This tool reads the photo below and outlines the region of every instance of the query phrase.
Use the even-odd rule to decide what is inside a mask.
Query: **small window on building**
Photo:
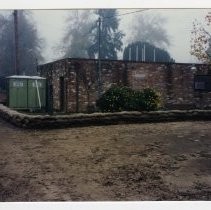
[[[205,90],[205,82],[195,82],[195,89],[198,90]]]
[[[195,90],[204,91],[211,91],[211,75],[196,75],[194,79],[194,88]]]

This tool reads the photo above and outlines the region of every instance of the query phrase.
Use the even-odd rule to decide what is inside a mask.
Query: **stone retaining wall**
[[[20,113],[16,111],[10,109],[0,104],[0,117],[16,126],[24,128],[37,129],[59,128],[70,127],[77,127],[86,126],[101,125],[124,124],[129,123],[162,122],[178,121],[191,120],[211,120],[211,110],[189,110],[187,111],[183,110],[163,111],[141,112],[130,112],[108,113],[103,113],[83,114],[61,115],[54,116],[44,115],[31,115]]]

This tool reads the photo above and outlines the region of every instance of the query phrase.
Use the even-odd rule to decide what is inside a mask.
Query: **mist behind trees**
[[[166,30],[164,26],[167,20],[165,18],[158,14],[140,13],[133,17],[129,28],[130,34],[128,38],[130,43],[139,41],[144,42],[151,44],[160,48],[168,48],[170,44],[169,36],[168,35]]]
[[[67,18],[65,22],[66,22],[66,29],[62,42],[62,46],[60,46],[62,50],[63,54],[63,57],[86,58],[90,58],[88,50],[89,48],[92,44],[92,37],[90,37],[91,29],[94,21],[93,12],[92,10],[70,10]]]
[[[22,11],[18,11],[18,25],[19,47],[19,68],[20,74],[35,75],[37,74],[36,67],[37,69],[37,64],[36,60],[39,62],[43,62],[42,49],[44,41],[40,39],[37,31],[35,23],[33,22],[33,18],[30,11],[26,11],[20,10]],[[0,76],[6,76],[15,74],[15,54],[14,27],[14,23],[13,10],[8,17],[4,16],[0,16],[0,44],[1,48],[0,55]]]
[[[127,27],[124,27],[120,30],[119,24],[121,23],[122,17],[117,15],[122,14],[119,10],[113,9],[101,9],[97,10],[70,10],[66,21],[66,26],[62,40],[58,40],[59,44],[53,51],[57,56],[61,50],[62,54],[61,58],[69,57],[74,58],[98,58],[99,43],[98,28],[98,18],[100,17],[102,21],[101,28],[101,59],[121,59],[123,56],[122,48],[135,42],[146,42],[154,46],[167,50],[170,44],[169,37],[164,27],[165,19],[159,15],[153,15],[145,13],[137,13],[131,21],[129,21]],[[39,63],[43,63],[44,59],[42,55],[42,49],[44,49],[44,40],[40,38],[37,29],[30,11],[19,11],[18,14],[19,26],[19,49],[20,71],[21,74],[33,75],[36,74],[36,58]],[[10,75],[14,74],[15,53],[14,34],[14,21],[12,11],[10,16],[0,16],[0,44],[1,48],[0,53],[0,75]],[[58,33],[63,33],[63,31],[58,31]]]
[[[154,46],[158,47],[162,49],[167,49],[170,45],[169,37],[164,27],[166,19],[161,16],[162,15],[154,14],[137,13],[131,21],[130,21],[128,29],[123,29],[122,32],[119,28],[119,24],[121,20],[118,16],[118,10],[114,9],[102,9],[98,10],[78,10],[70,11],[70,14],[66,22],[66,31],[65,35],[63,39],[63,46],[65,46],[64,57],[94,58],[98,58],[99,37],[98,24],[98,18],[100,17],[102,22],[101,31],[101,59],[118,59],[118,57],[122,57],[121,55],[123,46],[127,44],[131,44],[135,42],[146,42]],[[126,39],[122,40],[125,35]],[[126,43],[123,41],[126,40]]]
[[[97,58],[99,49],[99,24],[98,19],[101,18],[101,59],[117,59],[117,53],[122,50],[122,38],[124,35],[118,28],[119,22],[116,16],[118,11],[115,9],[100,9],[98,10],[71,10],[69,16],[66,21],[66,31],[63,40],[63,44],[62,48],[64,52],[64,57],[90,58]],[[107,18],[112,17],[114,18]]]

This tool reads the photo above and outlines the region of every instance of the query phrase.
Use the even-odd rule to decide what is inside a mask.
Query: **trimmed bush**
[[[96,104],[99,109],[104,112],[117,112],[125,110],[125,107],[132,94],[132,90],[130,88],[126,87],[123,87],[113,86],[105,92],[97,101]]]
[[[144,110],[149,111],[157,110],[159,108],[160,102],[160,95],[154,90],[150,88],[145,88],[144,90],[143,88],[142,95],[143,106]]]
[[[160,98],[159,96],[153,89],[147,88],[142,91],[137,91],[133,90],[130,88],[122,86],[113,86],[105,92],[97,101],[96,104],[99,109],[103,112],[110,112],[131,111],[148,111],[157,110],[159,106]]]

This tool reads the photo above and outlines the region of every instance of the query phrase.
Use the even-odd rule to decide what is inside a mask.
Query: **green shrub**
[[[143,104],[144,110],[149,111],[153,110],[157,110],[159,108],[160,102],[160,95],[154,90],[150,88],[146,88],[145,89],[144,88],[142,92],[143,96],[143,99],[142,99],[144,103]]]
[[[133,90],[130,88],[122,86],[114,86],[109,89],[97,100],[96,104],[99,109],[103,112],[109,112],[130,111],[149,111],[158,109],[160,98],[159,96],[153,89],[147,88],[142,91],[137,91]]]
[[[98,99],[96,103],[97,107],[99,107],[101,111],[106,112],[116,112],[125,110],[125,105],[129,103],[127,102],[130,98],[132,94],[132,90],[130,88],[126,87],[125,87],[114,86],[109,89]]]

